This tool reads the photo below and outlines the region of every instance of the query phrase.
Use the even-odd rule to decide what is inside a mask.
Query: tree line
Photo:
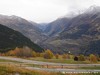
[[[59,58],[66,59],[73,59],[75,61],[83,61],[88,60],[93,63],[98,63],[96,62],[100,61],[100,57],[96,55],[92,54],[88,55],[90,56],[85,56],[81,54],[77,56],[67,53],[68,54],[57,54],[59,53],[55,54],[50,50],[48,49],[43,52],[39,53],[40,52],[36,52],[29,48],[30,47],[26,47],[20,48],[16,47],[14,50],[10,50],[9,52],[4,53],[0,53],[0,56],[11,56],[24,57],[43,57],[45,59],[54,59],[52,58],[61,59]]]

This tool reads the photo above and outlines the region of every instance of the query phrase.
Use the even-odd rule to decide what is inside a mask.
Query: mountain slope
[[[45,39],[45,37],[41,32],[41,31],[38,27],[34,26],[39,24],[36,23],[32,24],[32,23],[20,17],[16,16],[12,15],[14,16],[10,16],[0,15],[0,24],[2,24],[8,27],[20,32],[24,35],[30,39],[35,43],[39,43],[41,40]]]
[[[68,26],[63,29],[64,30],[57,35],[59,36],[54,36],[45,41],[44,45],[45,43],[47,46],[48,47],[59,52],[60,50],[61,52],[59,53],[64,52],[72,51],[70,52],[76,54],[82,53],[87,54],[93,53],[96,54],[100,54],[100,43],[99,45],[100,39],[100,7],[92,7],[82,14],[79,15],[73,18],[68,22]],[[54,47],[51,47],[52,46]]]
[[[52,36],[56,35],[61,32],[64,28],[68,26],[69,19],[67,18],[60,18],[56,20],[50,23],[49,23],[44,31],[47,35]]]
[[[38,52],[41,52],[43,49],[37,45],[32,42],[30,41],[32,40],[30,40],[24,36],[20,33],[16,31],[4,26],[0,24],[0,52],[7,52],[7,51],[15,48],[16,47],[20,47],[27,46]]]

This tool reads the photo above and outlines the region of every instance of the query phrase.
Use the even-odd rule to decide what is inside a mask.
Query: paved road
[[[61,65],[66,66],[76,66],[80,67],[85,66],[83,67],[88,66],[86,67],[91,66],[100,66],[100,64],[67,64],[57,63],[43,62],[39,61],[29,60],[19,58],[7,57],[0,56],[0,59],[4,59],[9,60],[21,62],[29,64],[33,64],[44,65],[52,65],[57,66],[55,65],[59,66],[63,66]],[[94,72],[95,73],[100,72],[100,70],[89,70],[75,69],[59,69],[61,68],[57,69],[54,69],[42,68],[31,67],[25,66],[24,68],[30,69],[33,70],[41,70],[48,71],[52,72],[50,71],[56,72],[69,73],[87,73]]]
[[[88,66],[100,66],[100,64],[68,64],[56,63],[46,62],[38,61],[30,60],[19,58],[8,57],[0,56],[0,59],[4,59],[9,60],[20,62],[32,64],[43,65],[49,65],[60,66],[64,65],[62,66],[78,66],[80,67],[85,66],[83,67]]]
[[[25,67],[28,69],[29,69],[33,70],[31,69],[36,70],[47,71],[51,72],[55,72],[68,73],[100,73],[100,70],[86,70],[82,69],[84,70],[80,69],[53,69],[41,68],[29,67]]]

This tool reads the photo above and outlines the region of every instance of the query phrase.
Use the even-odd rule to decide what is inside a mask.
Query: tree
[[[22,57],[32,57],[33,55],[32,49],[28,48],[30,47],[24,46],[26,47],[20,48],[16,47],[14,51],[15,55],[15,56]]]
[[[14,50],[15,56],[21,57],[22,55],[22,51],[21,50],[23,49],[16,47]]]
[[[54,54],[48,49],[49,50],[46,50],[44,54],[44,58],[49,59],[53,58]]]
[[[78,57],[76,55],[74,58],[74,61],[78,61]]]
[[[85,61],[85,59],[84,55],[81,55],[78,57],[79,61]]]
[[[94,54],[90,54],[90,61],[93,63],[97,63],[97,58]]]
[[[57,54],[55,55],[56,59],[59,59],[59,54]]]
[[[32,56],[35,57],[37,56],[37,53],[34,51],[32,51]]]
[[[32,53],[33,53],[32,49],[28,48],[30,47],[24,46],[22,50],[23,52],[23,56],[30,57],[34,56],[33,55]]]
[[[70,59],[70,54],[67,54],[66,57],[68,59]]]
[[[46,53],[40,53],[40,57],[44,57],[44,54]]]
[[[38,52],[36,53],[36,57],[40,57],[41,54]]]
[[[63,59],[67,59],[67,55],[65,54],[63,54],[62,57]]]
[[[14,50],[11,50],[6,53],[5,54],[5,55],[10,56],[15,56],[15,54]]]

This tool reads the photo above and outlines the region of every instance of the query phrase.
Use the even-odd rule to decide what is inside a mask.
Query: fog
[[[56,19],[56,18],[64,16],[72,12],[76,12],[74,13],[81,11],[83,11],[93,5],[95,5],[99,6],[100,4],[100,0],[0,0],[0,14],[7,15],[14,15],[19,16],[28,20],[34,21],[38,23],[45,22],[50,22]]]

